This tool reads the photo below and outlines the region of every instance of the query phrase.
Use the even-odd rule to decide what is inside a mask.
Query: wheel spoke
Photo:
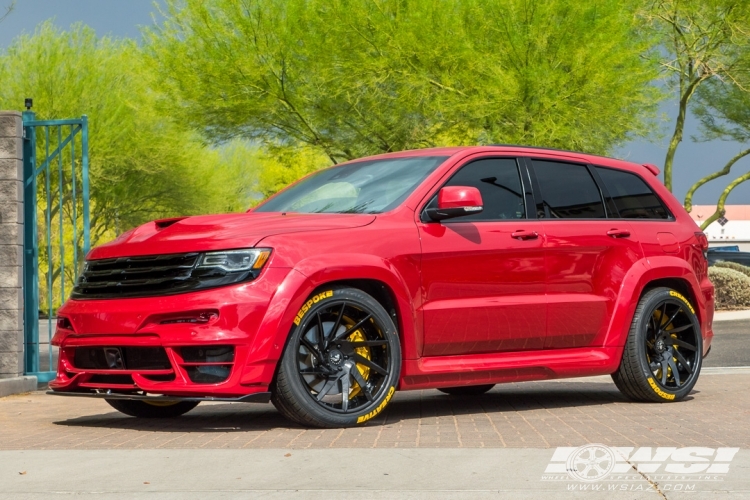
[[[362,392],[370,403],[373,400],[371,390],[367,387],[367,383],[362,376],[359,370],[355,367],[351,372],[355,380],[360,387]]]
[[[661,364],[662,371],[662,375],[661,380],[662,385],[666,386],[667,381],[668,363],[665,359]]]
[[[326,396],[337,382],[340,377],[336,376],[338,377],[329,378],[326,382],[324,386],[317,395],[317,400],[320,401]]]
[[[366,358],[356,353],[354,356],[355,361],[359,364],[362,364],[382,375],[388,375],[388,371]]]
[[[326,347],[335,336],[339,326],[340,326],[346,306],[346,302],[343,302],[341,306],[341,310],[340,310],[333,327],[329,334],[330,340],[326,339],[325,343]]]
[[[331,342],[336,342],[349,336],[357,330],[368,320],[373,316],[371,314],[367,314],[366,317],[350,328],[346,330],[346,331],[339,335],[335,335]]]
[[[673,338],[669,341],[673,344],[678,346],[692,351],[697,351],[696,346],[690,344],[682,340],[674,338]]]
[[[317,319],[318,331],[318,342],[319,352],[322,353],[325,349],[324,334],[324,330],[321,316],[319,310],[316,314]]]
[[[352,348],[379,346],[387,345],[389,341],[385,340],[371,340],[367,341],[340,341],[343,346],[345,344]]]
[[[677,387],[680,387],[681,383],[679,372],[676,364],[674,361],[674,359],[670,358],[668,362],[669,365],[672,369],[672,373],[676,383]]]
[[[347,413],[349,405],[350,380],[350,376],[351,366],[347,365],[344,370],[344,374],[341,378],[342,384],[342,410]]]
[[[684,356],[678,350],[674,350],[673,352],[675,356],[683,367],[685,368],[689,375],[693,373],[693,369],[692,368],[688,363]]]
[[[688,324],[680,327],[669,330],[669,333],[678,333],[688,329],[688,328],[692,328],[693,325],[692,324]]]
[[[670,317],[668,321],[662,328],[664,330],[668,329],[667,328],[673,321],[677,316],[682,309],[682,308],[678,306],[677,311]]]
[[[328,375],[330,372],[321,368],[310,368],[306,369],[303,369],[299,370],[299,373],[304,375],[308,374],[323,375]]]
[[[314,357],[318,358],[318,360],[322,363],[324,363],[324,359],[318,349],[313,346],[303,335],[300,339],[300,341]]]
[[[654,336],[656,336],[658,332],[658,328],[656,324],[656,320],[653,313],[649,319],[649,323],[654,334]]]

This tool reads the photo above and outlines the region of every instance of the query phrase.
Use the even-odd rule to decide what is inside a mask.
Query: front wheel
[[[400,372],[401,360],[400,346],[395,325],[386,311],[374,298],[356,288],[332,288],[313,294],[298,313],[282,358],[272,392],[272,402],[286,418],[306,426],[335,428],[363,424],[381,413],[393,396]]]
[[[702,337],[699,322],[691,302],[677,291],[667,288],[657,288],[647,292],[640,300],[633,319],[620,366],[612,377],[619,390],[630,399],[638,401],[668,402],[681,400],[689,394],[697,381],[702,363]]]
[[[180,416],[195,408],[200,402],[182,401],[153,401],[113,399],[104,399],[108,404],[120,412],[130,416],[141,418],[172,418]]]

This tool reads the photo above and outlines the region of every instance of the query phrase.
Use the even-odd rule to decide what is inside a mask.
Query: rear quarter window
[[[621,218],[632,219],[670,219],[671,215],[664,204],[643,179],[635,174],[619,170],[603,167],[595,167],[598,174],[615,204]]]

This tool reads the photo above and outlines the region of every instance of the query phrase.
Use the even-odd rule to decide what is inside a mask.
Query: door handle
[[[607,230],[607,235],[614,238],[625,238],[630,237],[631,234],[629,230],[612,229],[608,231]]]
[[[512,232],[511,237],[520,240],[528,240],[537,239],[539,235],[536,231],[527,232],[523,230]]]

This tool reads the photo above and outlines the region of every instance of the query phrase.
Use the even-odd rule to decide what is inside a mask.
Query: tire
[[[698,319],[690,302],[677,291],[667,288],[655,288],[644,294],[638,304],[628,336],[619,368],[612,376],[617,387],[626,397],[634,401],[655,402],[671,402],[683,400],[690,392],[697,381],[702,364],[702,336]]]
[[[331,287],[314,293],[297,314],[272,387],[272,402],[284,417],[303,426],[326,428],[338,428],[364,424],[382,412],[393,397],[399,378],[401,363],[401,352],[397,330],[390,316],[374,298],[359,289]]]
[[[496,384],[485,384],[487,385],[466,386],[458,387],[438,388],[439,391],[449,395],[456,396],[476,396],[481,395],[487,392],[493,388]]]
[[[142,418],[172,418],[180,416],[195,408],[200,402],[183,401],[175,402],[157,402],[152,403],[138,400],[104,399],[107,403],[120,412],[133,417]]]

